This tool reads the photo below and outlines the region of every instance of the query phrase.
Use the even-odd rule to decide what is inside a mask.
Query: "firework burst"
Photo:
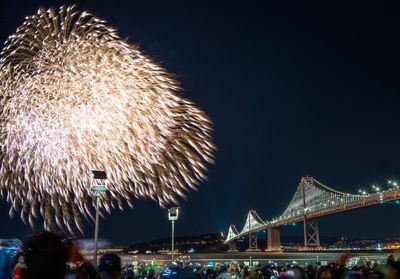
[[[195,189],[200,182],[206,179],[205,173],[208,163],[213,163],[214,145],[211,137],[212,123],[204,112],[200,110],[190,101],[179,96],[180,87],[176,80],[151,58],[142,53],[136,45],[129,44],[118,36],[115,30],[104,21],[86,12],[77,12],[74,7],[63,7],[59,9],[39,10],[37,14],[27,17],[24,22],[6,42],[0,59],[0,142],[1,146],[0,169],[0,194],[11,204],[10,215],[20,213],[22,220],[27,221],[33,226],[35,218],[43,216],[45,229],[57,227],[83,231],[80,216],[92,218],[92,195],[90,191],[90,172],[93,168],[107,171],[109,191],[100,197],[101,207],[109,212],[116,207],[122,208],[126,201],[132,207],[132,199],[151,198],[162,206],[177,202],[176,198],[185,195],[191,187]]]

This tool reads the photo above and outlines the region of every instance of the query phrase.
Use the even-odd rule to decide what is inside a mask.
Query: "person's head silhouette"
[[[24,243],[25,261],[27,268],[27,273],[30,279],[64,279],[67,270],[66,263],[68,258],[68,254],[66,249],[62,243],[61,239],[54,233],[46,231],[42,231],[28,237]]]

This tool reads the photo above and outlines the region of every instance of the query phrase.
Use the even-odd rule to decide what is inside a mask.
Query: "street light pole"
[[[94,249],[93,258],[94,267],[97,268],[97,261],[98,243],[99,221],[99,214],[100,198],[100,194],[101,192],[105,192],[107,189],[107,176],[105,172],[104,171],[92,170],[92,181],[91,190],[95,193],[96,205],[95,227],[94,245]]]
[[[171,260],[173,263],[174,259],[174,220],[172,220],[172,236],[171,251]]]
[[[99,206],[100,200],[99,198],[100,192],[95,192],[96,200],[96,207],[95,224],[95,228],[94,247],[94,266],[96,269],[97,265],[97,258],[98,244],[98,240],[99,222]]]
[[[173,263],[174,259],[174,233],[175,235],[174,228],[174,223],[177,219],[178,221],[179,213],[179,207],[175,207],[168,209],[168,219],[171,221],[172,225],[172,232],[171,249],[171,264]]]

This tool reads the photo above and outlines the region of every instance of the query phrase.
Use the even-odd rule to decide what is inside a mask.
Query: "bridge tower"
[[[259,217],[255,210],[251,209],[253,210],[250,210],[246,219],[246,223],[242,231],[242,233],[244,232],[248,232],[249,238],[249,247],[246,251],[260,251],[258,248],[257,233],[259,229],[265,225],[264,221]]]
[[[270,251],[279,251],[281,250],[280,233],[280,228],[278,227],[274,228],[270,227],[268,227],[267,250]]]
[[[227,237],[227,241],[229,241],[229,252],[237,252],[236,243],[234,239],[236,239],[239,234],[237,230],[235,225],[231,224],[228,231]]]
[[[318,220],[316,219],[307,219],[306,195],[305,187],[305,184],[303,181],[302,188],[303,208],[303,212],[304,218],[303,216],[304,240],[304,247],[320,247],[319,233],[318,224]],[[302,178],[308,183],[312,185],[313,185],[313,177],[311,177],[307,176]]]
[[[258,249],[257,232],[255,232],[250,234],[249,235],[249,248],[245,251],[261,251]]]
[[[307,220],[305,216],[304,221],[304,246],[307,247],[320,247],[320,243],[318,225],[318,220],[316,219]]]
[[[238,251],[236,247],[236,243],[235,241],[231,241],[230,243],[229,241],[229,248],[228,252],[236,252]]]

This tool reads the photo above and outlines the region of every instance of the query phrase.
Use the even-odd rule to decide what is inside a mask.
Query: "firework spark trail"
[[[78,13],[73,6],[58,9],[39,10],[37,14],[27,17],[24,22],[6,42],[0,58],[0,141],[1,145],[0,164],[0,194],[11,204],[10,215],[20,212],[21,218],[33,225],[35,219],[41,215],[45,221],[45,228],[52,229],[56,226],[73,231],[77,228],[83,231],[80,215],[91,218],[92,198],[90,191],[90,170],[95,169],[105,170],[109,178],[109,191],[101,196],[101,207],[108,212],[116,207],[122,207],[126,201],[131,207],[132,198],[151,198],[163,206],[176,202],[177,196],[184,196],[190,188],[196,189],[197,185],[206,179],[207,164],[212,163],[215,150],[211,135],[212,124],[207,115],[188,100],[178,95],[181,89],[176,80],[151,58],[142,53],[136,45],[129,44],[118,36],[115,30],[99,19],[86,12]]]

